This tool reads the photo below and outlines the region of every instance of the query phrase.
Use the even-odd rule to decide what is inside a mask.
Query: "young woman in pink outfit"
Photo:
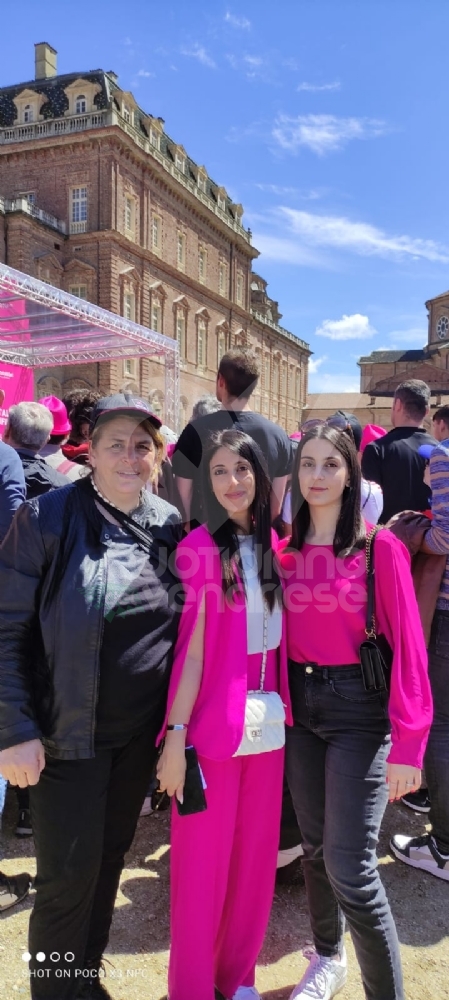
[[[267,927],[273,894],[278,847],[284,760],[284,749],[247,756],[234,756],[242,740],[247,690],[259,689],[264,643],[266,651],[265,690],[279,692],[286,706],[286,720],[291,723],[281,587],[273,559],[269,496],[270,486],[262,453],[252,439],[236,430],[216,433],[204,458],[204,499],[207,522],[182,541],[177,550],[177,570],[184,586],[185,596],[169,694],[166,738],[158,769],[160,788],[182,800],[185,775],[185,746],[195,746],[206,785],[207,811],[180,817],[175,806],[172,816],[171,877],[171,948],[169,972],[169,1000],[214,1000],[216,986],[227,1000],[259,1000],[255,984],[255,965]]]
[[[304,977],[291,994],[292,1000],[329,1000],[345,987],[346,961],[343,937],[346,918],[360,965],[366,1000],[405,1000],[397,934],[385,892],[377,870],[376,845],[386,803],[419,786],[422,761],[432,716],[426,652],[406,549],[386,528],[377,534],[373,543],[375,574],[375,609],[378,632],[386,638],[393,652],[391,676],[375,690],[366,690],[358,651],[365,638],[367,591],[365,555],[366,526],[360,514],[360,472],[355,448],[348,435],[326,426],[313,429],[302,438],[296,455],[292,477],[293,533],[280,555],[286,609],[290,688],[294,725],[287,730],[286,771],[303,839],[305,880],[315,949]]]

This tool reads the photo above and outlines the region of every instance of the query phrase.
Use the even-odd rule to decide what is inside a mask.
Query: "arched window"
[[[86,113],[86,108],[87,108],[85,95],[78,95],[75,100],[75,114],[82,114]]]
[[[275,357],[273,360],[273,384],[272,389],[277,396],[279,393],[280,366],[279,358]]]
[[[24,123],[29,123],[33,122],[33,110],[32,106],[28,104],[24,108],[24,113],[23,117]]]
[[[266,353],[265,357],[264,370],[264,386],[267,391],[270,391],[271,386],[270,385],[270,355]]]

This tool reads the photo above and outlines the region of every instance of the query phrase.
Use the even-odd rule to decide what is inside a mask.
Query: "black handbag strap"
[[[375,525],[366,537],[365,551],[367,582],[367,601],[365,631],[366,637],[370,639],[376,639],[377,633],[375,607],[375,578],[374,555],[374,540],[378,532],[383,530],[382,526]]]
[[[147,551],[151,550],[154,544],[154,538],[152,534],[129,515],[108,502],[105,498],[98,496],[91,483],[86,479],[86,487],[91,493],[93,499],[107,511],[111,514],[116,521],[133,535]]]

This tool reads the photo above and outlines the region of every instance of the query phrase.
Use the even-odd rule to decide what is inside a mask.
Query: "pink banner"
[[[0,388],[5,394],[5,398],[0,408],[0,434],[1,434],[7,422],[9,407],[25,400],[34,400],[34,381],[32,368],[10,364],[4,362],[0,360]]]

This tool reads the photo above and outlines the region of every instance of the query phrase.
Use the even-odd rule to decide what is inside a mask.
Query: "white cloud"
[[[289,195],[298,197],[302,200],[311,201],[319,200],[327,193],[327,189],[318,189],[303,190],[298,188],[278,185],[271,183],[262,183],[256,182],[255,187],[262,191],[274,194],[278,196]]]
[[[389,235],[382,230],[367,223],[350,221],[347,217],[318,215],[282,206],[279,210],[281,219],[288,220],[291,230],[300,238],[301,244],[345,250],[364,256],[375,255],[388,259],[427,259],[432,261],[449,262],[449,248],[434,241],[411,237],[407,235]]]
[[[326,355],[325,355],[320,357],[314,358],[310,358],[308,366],[309,375],[315,375],[323,363],[328,360]]]
[[[315,335],[325,337],[337,341],[343,341],[355,339],[364,339],[375,335],[377,331],[372,327],[367,316],[358,313],[350,315],[343,315],[340,320],[324,320],[320,326],[316,328]]]
[[[138,71],[137,76],[139,77],[143,77],[148,78],[153,77],[156,75],[154,73],[143,69],[142,69]]]
[[[251,67],[255,68],[260,67],[263,63],[262,57],[258,56],[245,55],[243,58],[245,63]]]
[[[294,117],[281,113],[277,118],[272,129],[272,137],[281,149],[295,153],[302,147],[308,148],[313,152],[321,156],[340,149],[353,139],[364,140],[384,135],[388,130],[386,123],[379,120],[367,118],[341,118],[330,115],[301,115]]]
[[[224,18],[224,21],[229,24],[233,27],[244,30],[249,30],[251,27],[251,22],[245,17],[241,17],[234,15],[229,11],[227,11]]]
[[[325,255],[305,245],[302,246],[295,241],[259,232],[254,232],[253,237],[253,242],[264,258],[291,264],[324,268],[332,266],[330,261],[326,259]]]
[[[215,70],[216,64],[212,57],[207,52],[204,47],[197,43],[189,48],[185,48],[181,49],[181,54],[185,56],[197,59],[201,64]]]
[[[332,82],[319,85],[306,82],[305,81],[299,84],[297,88],[298,91],[316,92],[329,91],[333,91],[341,89],[341,82],[337,80]]]

